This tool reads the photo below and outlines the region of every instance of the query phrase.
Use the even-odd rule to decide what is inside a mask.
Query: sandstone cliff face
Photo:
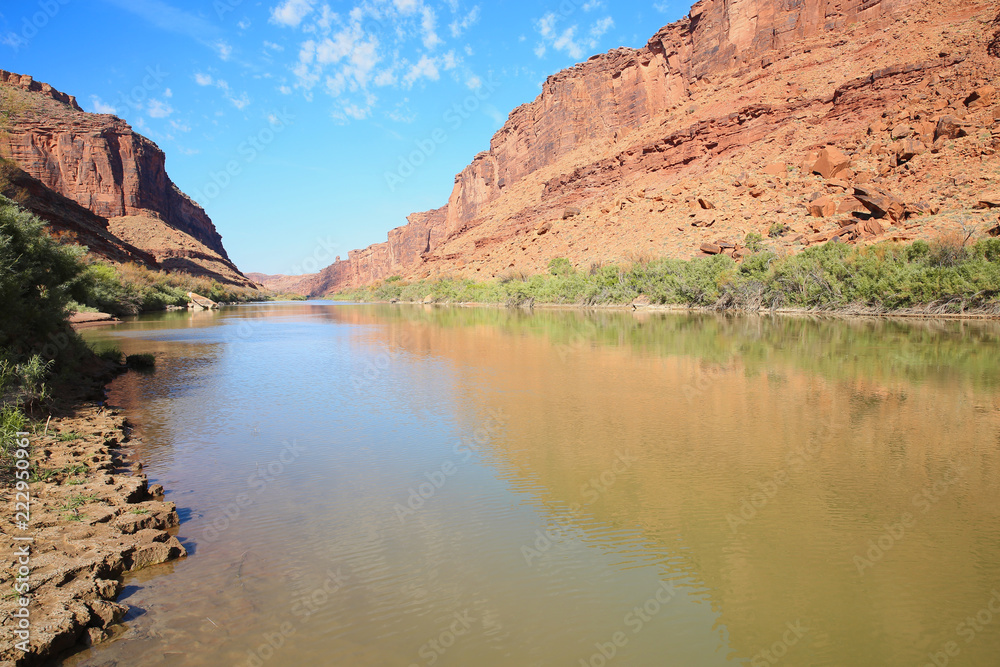
[[[863,26],[861,32],[870,33],[889,25],[908,3],[920,0],[807,0],[792,3],[772,0],[703,0],[692,7],[689,16],[658,31],[643,49],[618,48],[551,76],[537,99],[514,110],[501,130],[492,138],[489,150],[479,154],[458,176],[441,221],[440,208],[433,224],[439,242],[432,239],[431,251],[447,240],[475,236],[471,230],[500,213],[529,221],[537,217],[539,201],[537,193],[516,192],[526,179],[556,167],[570,170],[606,158],[607,151],[626,151],[637,136],[665,121],[665,115],[732,77],[754,73],[766,74],[766,68],[793,52],[808,52],[807,40],[818,35],[835,35],[847,26]],[[302,287],[327,290],[369,283],[405,269],[418,271],[428,262],[394,253],[392,237],[405,235],[416,219],[411,215],[411,224],[390,233],[390,241],[351,253],[343,266],[328,268],[323,279],[306,278]],[[437,257],[436,272],[455,264]],[[610,191],[619,184],[606,180],[596,185]],[[515,205],[490,207],[504,198],[517,201]],[[688,112],[693,122],[700,115],[696,107]],[[449,252],[451,259],[463,253]]]
[[[135,223],[127,231],[125,244],[149,253],[162,268],[168,259],[176,265],[179,257],[195,261],[181,263],[185,270],[236,284],[250,284],[229,259],[219,234],[203,209],[178,189],[165,172],[165,155],[152,141],[137,133],[124,121],[112,115],[84,113],[74,98],[30,77],[0,70],[0,81],[7,120],[0,142],[0,152],[46,188],[71,200],[104,221],[103,227],[107,231],[109,219],[127,219]],[[120,261],[121,255],[109,256],[109,260]]]
[[[269,288],[279,285],[288,290],[311,295],[327,294],[345,285],[363,285],[395,275],[405,273],[422,261],[423,255],[439,245],[445,235],[447,206],[439,209],[408,215],[408,224],[390,231],[387,242],[372,245],[362,250],[349,251],[347,260],[340,260],[316,274],[305,277],[290,283],[277,276],[264,283]]]
[[[79,205],[74,201],[55,192],[30,176],[11,162],[0,158],[0,193],[30,210],[47,223],[53,236],[65,241],[85,245],[98,255],[119,263],[132,262],[155,268],[157,263],[154,257],[117,237],[110,231],[108,220]]]

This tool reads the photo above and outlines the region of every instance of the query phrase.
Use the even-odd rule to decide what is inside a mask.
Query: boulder
[[[117,318],[110,314],[98,312],[72,312],[68,318],[69,324],[78,325],[91,324],[117,321]]]
[[[138,548],[132,555],[131,570],[137,570],[154,565],[160,564],[187,555],[186,550],[176,537],[171,537],[165,542],[158,542],[147,544]]]
[[[212,309],[216,309],[219,307],[217,303],[206,297],[197,294],[193,292],[189,292],[187,296],[189,299],[188,308],[193,309],[201,309],[205,310]]]
[[[818,157],[811,167],[809,171],[819,174],[825,178],[832,178],[840,171],[848,168],[851,161],[849,157],[837,148],[833,146],[827,146],[819,152]]]
[[[787,163],[783,162],[775,162],[763,168],[762,173],[772,176],[783,176],[787,174]]]
[[[905,207],[904,203],[897,197],[888,192],[869,186],[855,186],[854,191],[855,196],[871,213],[876,218],[888,217],[896,222],[902,218]]]
[[[640,307],[646,307],[651,305],[651,301],[649,297],[643,294],[639,294],[631,303],[634,310]]]
[[[877,236],[883,233],[884,229],[878,221],[874,219],[868,219],[870,220],[860,221],[856,223],[858,229],[862,235]]]
[[[926,151],[927,147],[921,141],[911,138],[895,142],[893,145],[893,150],[896,155],[898,165],[912,160],[916,156]]]
[[[707,210],[716,209],[715,205],[711,202],[703,198],[698,198],[697,202],[701,209]]]
[[[913,128],[909,124],[901,123],[892,128],[891,134],[891,139],[896,140],[903,139],[913,134]]]
[[[810,202],[807,207],[810,215],[814,217],[830,217],[837,213],[839,206],[837,201],[830,196],[824,195]]]
[[[978,88],[968,95],[963,102],[966,107],[975,108],[988,105],[992,101],[996,91],[995,87],[989,85]]]
[[[700,249],[703,253],[713,255],[722,253],[722,249],[719,245],[712,243],[706,242],[701,244]]]
[[[994,193],[985,193],[979,196],[976,208],[985,209],[1000,207],[1000,192],[996,192]]]
[[[567,207],[563,213],[563,219],[567,219],[572,218],[578,216],[582,214],[582,210],[577,207]]]
[[[960,121],[955,117],[951,115],[945,115],[940,118],[937,124],[934,134],[934,141],[943,138],[948,140],[966,136],[966,133]]]
[[[867,212],[866,208],[856,197],[847,197],[840,202],[838,206],[837,213]]]
[[[536,234],[540,236],[546,234],[550,230],[552,226],[552,222],[545,222],[541,224],[536,228]]]

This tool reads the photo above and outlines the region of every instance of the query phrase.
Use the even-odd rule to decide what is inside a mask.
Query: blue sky
[[[219,229],[231,257],[242,270],[292,274],[313,271],[354,249],[385,240],[387,230],[405,224],[406,215],[446,204],[454,176],[484,149],[512,109],[535,98],[545,77],[592,55],[620,46],[641,47],[659,27],[686,14],[689,3],[601,0],[504,1],[462,0],[20,0],[0,6],[0,68],[32,76],[76,97],[85,110],[117,114],[166,151],[168,172],[179,187],[203,205]]]

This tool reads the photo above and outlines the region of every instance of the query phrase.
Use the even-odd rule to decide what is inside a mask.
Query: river
[[[124,408],[136,426],[135,455],[178,507],[188,558],[131,575],[121,599],[133,608],[117,638],[69,658],[67,665],[607,666],[840,665],[993,665],[1000,654],[1000,324],[992,322],[837,320],[607,311],[535,311],[298,302],[152,315],[86,334],[93,344],[157,355],[154,374],[127,373],[112,384],[109,401]]]

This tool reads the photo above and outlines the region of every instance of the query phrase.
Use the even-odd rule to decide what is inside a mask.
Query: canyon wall
[[[132,246],[156,258],[155,263],[184,266],[185,271],[215,277],[226,282],[250,284],[229,259],[220,235],[204,210],[180,190],[167,175],[164,154],[154,142],[132,130],[128,123],[113,115],[85,113],[79,106],[76,99],[28,76],[0,70],[0,89],[5,121],[0,142],[0,155],[12,161],[29,176],[55,193],[71,200],[104,221],[105,230],[109,229],[107,220],[128,221],[126,246]],[[84,235],[80,242],[95,239]],[[117,262],[121,255],[107,257]],[[94,251],[100,253],[100,246],[96,245]]]
[[[440,242],[463,235],[484,221],[485,209],[506,195],[529,176],[565,163],[567,172],[617,145],[625,146],[630,134],[656,125],[666,112],[690,101],[697,92],[716,85],[728,76],[764,70],[811,36],[838,31],[861,20],[871,32],[889,23],[908,0],[703,0],[694,5],[686,18],[661,28],[642,49],[618,48],[548,77],[535,101],[516,108],[490,142],[489,150],[476,155],[471,164],[458,174],[446,208],[433,212],[430,228],[434,230],[431,250]],[[347,259],[304,281],[302,287],[311,293],[366,284],[420,266],[421,258],[395,252],[393,238],[408,235],[407,227],[414,226],[413,235],[422,236],[429,214],[410,216],[410,225],[391,231],[389,241],[350,253]]]

